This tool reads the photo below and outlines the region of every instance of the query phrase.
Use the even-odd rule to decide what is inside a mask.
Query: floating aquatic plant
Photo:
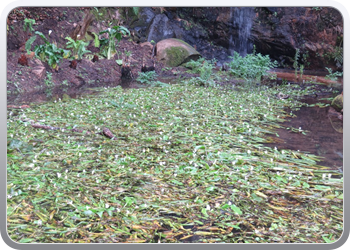
[[[285,108],[294,109],[303,105],[296,98],[314,90],[285,85],[277,88],[262,86],[238,86],[235,90],[223,88],[200,87],[186,84],[176,84],[163,88],[123,89],[119,87],[108,89],[98,95],[36,105],[20,110],[14,115],[8,110],[7,129],[8,133],[7,176],[7,221],[9,237],[18,242],[133,242],[222,242],[327,242],[337,240],[343,232],[343,208],[342,175],[336,171],[317,165],[319,158],[306,152],[276,149],[263,146],[268,134],[272,134],[290,114]],[[55,130],[35,128],[31,124],[38,124],[60,128]],[[114,136],[111,140],[101,132],[107,127]],[[289,99],[280,99],[275,96],[280,92],[290,95]]]

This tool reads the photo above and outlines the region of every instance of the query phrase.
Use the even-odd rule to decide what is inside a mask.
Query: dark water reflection
[[[283,127],[292,127],[298,129],[307,130],[308,132],[304,135],[300,133],[291,132],[290,130],[282,129],[277,129],[276,131],[283,142],[279,143],[272,143],[266,144],[266,146],[273,147],[277,147],[279,150],[284,149],[299,150],[303,152],[308,152],[315,155],[324,157],[324,159],[317,164],[335,169],[343,169],[343,133],[337,132],[336,128],[339,131],[339,126],[337,128],[334,121],[332,122],[329,116],[329,107],[324,108],[314,107],[301,107],[300,110],[292,112],[298,117],[293,118],[283,123]],[[310,104],[320,102],[316,99],[309,99],[304,101]],[[342,121],[338,120],[337,124],[342,127]],[[278,138],[275,135],[274,138]]]

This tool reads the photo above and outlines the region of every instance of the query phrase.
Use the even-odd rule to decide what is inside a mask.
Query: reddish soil
[[[95,47],[92,39],[87,49],[92,52],[84,55],[83,60],[71,63],[72,59],[63,59],[61,60],[57,71],[50,68],[48,64],[37,59],[34,54],[28,55],[24,48],[24,45],[28,38],[32,36],[29,31],[24,31],[23,27],[25,18],[35,19],[36,23],[33,27],[35,31],[40,31],[53,43],[57,43],[58,47],[65,48],[67,40],[65,39],[84,18],[84,11],[89,8],[68,8],[64,7],[52,8],[41,8],[34,7],[30,8],[18,8],[12,11],[8,17],[7,56],[7,98],[8,104],[20,105],[60,98],[66,93],[73,98],[88,91],[94,87],[112,87],[122,84],[121,77],[121,67],[116,63],[117,55],[108,60],[99,55],[100,49]],[[152,51],[150,44],[138,44],[128,37],[124,37],[120,42],[117,49],[122,52],[127,51],[132,52],[129,61],[132,74],[135,79],[141,71],[142,59],[147,66],[153,66]],[[155,70],[160,77],[171,77],[175,75],[170,69],[164,68],[162,64],[155,62]],[[186,75],[185,69],[180,67],[176,71],[177,77],[180,75]],[[32,46],[32,51],[35,45],[44,42],[38,37]],[[55,86],[48,90],[46,84],[52,84]],[[41,74],[37,73],[44,68],[44,70]],[[49,30],[53,31],[49,36]],[[51,80],[47,76],[51,74]],[[136,83],[131,83],[134,87]],[[98,54],[98,60],[95,58]]]

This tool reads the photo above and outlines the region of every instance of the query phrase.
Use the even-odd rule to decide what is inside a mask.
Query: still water
[[[290,130],[282,129],[277,129],[276,132],[279,135],[278,140],[282,139],[282,142],[265,144],[270,147],[277,147],[279,150],[284,149],[299,150],[303,152],[307,152],[324,158],[317,164],[342,171],[343,167],[343,144],[342,121],[334,117],[329,111],[330,107],[318,108],[320,107],[301,107],[300,110],[292,112],[297,116],[295,118],[291,118],[282,124],[285,128],[292,127],[297,129],[301,128],[306,134],[291,132]],[[315,98],[305,100],[306,103],[312,104],[320,101]],[[278,138],[275,135],[274,138]]]

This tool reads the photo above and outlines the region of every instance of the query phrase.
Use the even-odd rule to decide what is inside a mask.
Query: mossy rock
[[[341,111],[343,108],[343,94],[339,94],[341,95],[336,96],[333,100],[331,104],[331,106],[335,108],[337,111]]]
[[[165,63],[166,66],[171,67],[176,67],[191,60],[198,60],[201,56],[194,48],[187,43],[179,39],[171,38],[157,42],[156,46],[157,56],[157,60],[161,62]]]
[[[69,95],[65,94],[63,94],[62,99],[62,101],[66,102],[70,100],[71,99]]]

